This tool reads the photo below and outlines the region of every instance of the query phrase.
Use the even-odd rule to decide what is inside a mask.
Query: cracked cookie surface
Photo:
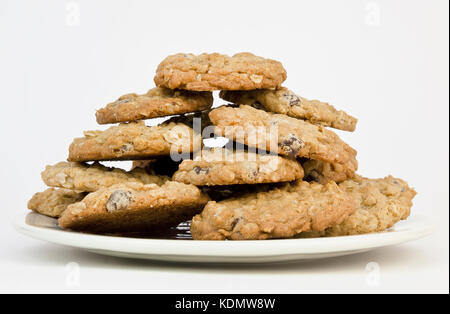
[[[66,209],[70,205],[80,201],[87,195],[87,193],[72,191],[73,190],[63,189],[49,188],[42,192],[35,193],[28,203],[28,208],[33,211],[37,213],[45,215],[51,217],[59,217]]]
[[[172,179],[180,182],[202,186],[209,185],[256,184],[263,183],[267,183],[291,181],[303,178],[303,170],[301,166],[297,161],[281,157],[276,155],[258,154],[249,152],[232,150],[221,148],[214,148],[210,149],[205,149],[195,156],[193,160],[185,160],[181,163],[177,172],[173,175]]]
[[[104,131],[86,131],[83,138],[77,138],[70,144],[68,161],[86,161],[119,160],[151,159],[152,157],[167,156],[172,153],[185,153],[192,152],[201,148],[202,142],[201,135],[195,134],[191,128],[184,124],[169,123],[165,123],[155,126],[147,127],[143,121],[123,123],[113,126]]]
[[[152,174],[145,170],[140,168],[129,171],[125,171],[121,169],[106,167],[97,163],[91,165],[83,163],[71,162],[61,162],[54,165],[48,165],[41,174],[44,183],[52,187],[57,187],[80,191],[92,192],[102,188],[108,187],[119,183],[138,182],[145,184],[153,183],[159,185],[163,185],[170,177]]]
[[[188,220],[201,211],[205,204],[209,201],[209,197],[196,187],[177,182],[168,181],[162,187],[155,184],[129,183],[119,184],[90,193],[80,202],[68,206],[58,221],[61,228],[94,233],[99,233],[149,231],[166,226],[175,226],[181,222]]]
[[[211,108],[213,101],[212,93],[208,92],[194,92],[182,90],[175,90],[157,87],[148,91],[146,94],[138,95],[134,93],[123,95],[117,100],[96,111],[96,119],[99,124],[104,124],[122,122],[126,122],[185,113],[201,111]]]
[[[355,211],[355,203],[348,194],[343,191],[334,183],[323,185],[300,181],[280,187],[267,192],[253,193],[237,198],[233,198],[217,202],[211,201],[205,207],[202,213],[193,218],[191,224],[191,233],[194,239],[203,240],[260,240],[274,238],[289,238],[306,231],[321,231],[332,225],[338,224]]]
[[[212,122],[215,126],[215,133],[251,147],[254,147],[291,157],[300,157],[340,164],[347,169],[353,169],[357,168],[356,156],[358,152],[344,142],[333,132],[321,126],[315,125],[308,122],[281,114],[276,114],[257,109],[247,105],[242,105],[238,107],[226,106],[220,107],[211,111],[209,115]]]
[[[223,99],[238,104],[250,105],[259,108],[272,112],[281,114],[285,114],[291,117],[307,120],[312,123],[347,131],[354,131],[357,123],[357,119],[340,110],[337,110],[332,106],[327,103],[316,100],[310,100],[299,96],[285,87],[275,90],[269,90],[265,89],[261,90],[245,91],[221,91],[219,96]]]
[[[156,85],[172,89],[181,89],[197,91],[232,90],[249,90],[265,88],[275,88],[280,86],[287,76],[286,72],[281,63],[277,61],[256,56],[250,53],[237,53],[231,57],[226,55],[215,53],[205,53],[198,55],[181,53],[169,56],[162,61],[158,66],[154,80]]]

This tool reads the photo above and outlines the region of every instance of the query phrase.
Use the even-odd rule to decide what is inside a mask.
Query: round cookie
[[[201,211],[205,204],[209,201],[209,197],[196,187],[177,182],[168,181],[163,185],[135,183],[135,182],[115,185],[91,193],[80,202],[68,206],[58,221],[60,226],[67,229],[95,233],[129,232],[150,231],[154,228],[159,228],[177,225],[182,222],[189,220],[192,216]]]
[[[164,123],[160,125],[149,127],[146,126],[142,120],[137,122],[124,123],[111,127],[104,131],[86,131],[83,138],[77,138],[70,144],[68,161],[91,161],[114,160],[130,160],[149,159],[160,156],[168,156],[172,153],[187,153],[195,151],[201,148],[202,142],[201,135],[195,134],[193,130],[185,124],[179,123]]]
[[[348,194],[343,191],[334,183],[323,185],[301,181],[286,185],[281,188],[276,188],[268,192],[252,193],[242,197],[229,199],[218,202],[211,201],[207,204],[202,213],[193,218],[191,224],[191,233],[193,238],[199,240],[260,240],[274,238],[290,238],[306,231],[321,231],[333,225],[338,224],[355,211],[355,203]]]
[[[37,213],[45,215],[51,217],[59,217],[66,209],[70,205],[77,202],[81,201],[88,193],[78,192],[66,189],[62,189],[48,188],[46,191],[35,193],[28,203],[28,208],[33,211]]]
[[[295,160],[285,158],[275,155],[259,155],[255,153],[240,151],[234,151],[223,148],[212,148],[203,150],[195,156],[193,160],[185,160],[181,163],[177,172],[173,175],[172,179],[180,182],[202,186],[245,184],[250,184],[269,183],[291,181],[297,180],[303,178],[303,170],[300,164]]]
[[[356,201],[357,210],[340,224],[331,227],[325,230],[322,235],[331,236],[337,236],[363,234],[383,231],[391,227],[396,223],[407,218],[410,214],[413,199],[417,193],[403,180],[390,176],[380,179],[371,179],[355,176],[354,179],[344,181],[339,186]]]
[[[201,111],[211,108],[213,101],[212,93],[208,92],[194,92],[182,90],[175,90],[157,87],[148,91],[146,94],[138,95],[134,93],[121,96],[119,99],[107,105],[96,112],[96,119],[99,124],[104,124],[122,122],[127,122],[158,117]]]
[[[215,133],[251,147],[255,147],[261,150],[265,150],[291,157],[305,157],[305,158],[340,164],[346,169],[355,169],[357,166],[356,156],[357,152],[351,147],[339,138],[337,134],[321,126],[315,125],[306,121],[294,118],[281,114],[270,113],[247,105],[242,105],[238,107],[228,106],[220,107],[211,111],[209,115],[212,122],[215,126]]]
[[[109,168],[97,163],[91,165],[82,163],[72,162],[60,162],[60,163],[46,167],[41,176],[45,184],[52,187],[57,187],[80,191],[91,192],[120,183],[135,182],[146,184],[155,183],[153,184],[161,185],[168,181],[170,177],[151,174],[143,169],[134,169],[128,172],[121,169],[113,168]]]
[[[287,76],[286,72],[281,63],[277,61],[256,56],[250,53],[240,53],[230,56],[214,53],[209,54],[205,53],[198,55],[180,53],[166,57],[158,66],[154,80],[157,86],[173,89],[181,89],[197,91],[232,90],[249,90],[265,88],[278,88]]]
[[[312,123],[347,131],[354,131],[357,123],[357,119],[340,110],[337,110],[332,106],[327,103],[316,100],[309,100],[299,96],[285,87],[275,90],[265,90],[242,91],[221,91],[219,96],[223,99],[238,104],[249,105],[272,112],[287,115],[291,117],[307,120]]]

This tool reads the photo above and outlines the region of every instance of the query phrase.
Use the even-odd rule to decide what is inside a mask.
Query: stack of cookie
[[[415,191],[403,181],[389,176],[382,179],[368,179],[357,175],[356,151],[328,128],[351,131],[356,129],[357,119],[324,102],[302,98],[281,85],[288,76],[281,63],[244,52],[231,57],[219,54],[177,54],[168,57],[158,66],[154,80],[157,87],[142,95],[127,94],[97,111],[96,117],[99,124],[119,123],[103,131],[85,131],[84,137],[75,139],[69,149],[68,161],[46,167],[42,174],[43,181],[51,188],[33,196],[28,205],[31,210],[56,218],[62,228],[92,233],[147,232],[160,231],[190,220],[193,240],[237,240],[348,235],[383,231],[409,216]],[[99,161],[134,160],[131,171],[104,167]],[[222,137],[229,140],[225,147],[206,147],[204,139]],[[213,91],[220,91],[220,97],[232,104],[213,109]],[[142,120],[173,115],[161,125],[147,127]]]

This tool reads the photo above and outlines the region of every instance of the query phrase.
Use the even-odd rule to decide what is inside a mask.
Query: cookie
[[[323,185],[313,182],[297,181],[280,188],[276,188],[268,192],[252,193],[242,197],[229,199],[219,202],[211,201],[205,207],[202,213],[193,218],[191,224],[191,233],[193,238],[199,240],[222,240],[226,239],[237,240],[260,240],[274,238],[289,238],[306,231],[321,231],[333,225],[338,224],[355,211],[355,203],[348,194],[343,191],[334,183]]]
[[[185,160],[181,163],[177,172],[173,175],[172,179],[181,182],[200,186],[209,185],[253,184],[292,181],[303,178],[303,170],[301,166],[297,161],[274,155],[265,154],[261,155],[250,152],[229,150],[224,148],[203,149],[193,160]]]
[[[151,174],[143,169],[134,169],[128,172],[121,169],[104,167],[98,163],[90,165],[82,163],[72,162],[60,162],[60,163],[46,167],[41,176],[45,184],[52,187],[57,187],[80,191],[91,192],[120,183],[135,182],[139,182],[145,184],[153,183],[159,185],[163,185],[170,177]]]
[[[281,114],[285,114],[291,117],[307,120],[312,123],[347,131],[354,131],[357,123],[357,119],[340,110],[337,110],[332,106],[327,103],[316,100],[309,100],[299,96],[285,87],[275,90],[265,90],[242,91],[221,91],[219,96],[223,99],[238,104],[249,105],[272,112]]]
[[[80,201],[85,197],[87,193],[72,191],[73,190],[61,189],[49,188],[43,192],[39,192],[33,195],[33,197],[29,200],[28,204],[28,208],[33,211],[37,213],[52,217],[59,217],[66,209],[70,205]]]
[[[205,53],[198,55],[180,53],[166,57],[158,66],[154,80],[157,86],[173,89],[180,89],[198,91],[231,90],[249,90],[267,88],[278,88],[287,76],[286,71],[280,62],[256,56],[250,53],[240,53],[230,56],[214,53],[209,54]]]
[[[323,184],[325,184],[331,181],[338,183],[345,181],[345,180],[353,178],[357,169],[357,163],[352,164],[348,164],[348,167],[338,163],[331,163],[322,161],[314,160],[309,160],[307,159],[301,162],[305,173],[305,181],[314,181]]]
[[[412,206],[412,201],[416,194],[415,190],[409,187],[407,183],[400,179],[389,176],[382,179],[371,179],[355,176],[355,178],[350,180],[345,181],[339,185],[348,194],[355,200],[357,209],[354,213],[345,219],[342,223],[331,227],[320,233],[312,233],[316,236],[338,236],[362,234],[385,231],[401,220],[405,220],[410,214],[410,210]],[[305,236],[311,236],[310,233]]]
[[[168,181],[162,187],[155,184],[145,184],[134,182],[116,185],[93,192],[88,195],[80,202],[68,206],[58,221],[62,228],[93,233],[132,232],[150,231],[156,228],[175,226],[181,222],[189,220],[192,216],[201,211],[205,204],[209,201],[209,197],[196,187],[177,182]]]
[[[134,93],[123,95],[117,100],[96,111],[96,119],[99,124],[104,124],[122,122],[127,122],[158,117],[162,117],[172,115],[200,111],[211,108],[213,101],[212,93],[208,92],[194,92],[182,90],[175,90],[157,87],[148,91],[146,94],[138,95]]]
[[[68,161],[78,161],[129,160],[149,159],[160,156],[167,156],[173,153],[187,153],[200,149],[202,144],[202,140],[200,135],[194,133],[193,130],[184,124],[168,123],[150,127],[146,126],[142,120],[137,122],[124,123],[111,127],[104,131],[88,131],[84,132],[85,137],[75,139],[70,146]]]
[[[242,105],[238,107],[223,106],[211,111],[209,115],[212,122],[215,126],[215,133],[244,144],[248,146],[270,151],[282,155],[293,157],[300,157],[340,164],[347,169],[355,169],[357,166],[356,156],[357,152],[347,144],[340,139],[335,133],[321,126],[315,125],[308,122],[281,114],[276,114],[257,109],[247,105]]]

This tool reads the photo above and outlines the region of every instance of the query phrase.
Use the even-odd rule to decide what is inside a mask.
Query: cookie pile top
[[[33,211],[57,218],[61,227],[85,232],[102,233],[160,231],[192,219],[191,232],[194,239],[239,240],[343,235],[383,231],[408,216],[415,192],[403,181],[390,176],[383,179],[367,179],[357,175],[357,152],[329,128],[353,132],[356,127],[357,119],[325,102],[304,98],[281,85],[287,77],[286,71],[280,62],[256,56],[250,53],[239,53],[232,56],[205,53],[200,55],[176,54],[165,58],[157,68],[154,80],[156,86],[144,94],[127,93],[97,111],[96,118],[99,124],[115,124],[103,131],[84,131],[84,137],[74,139],[69,148],[68,161],[49,166],[42,172],[42,179],[50,188],[33,196],[28,205]],[[134,160],[131,171],[104,167],[98,161]],[[207,147],[203,139],[218,136],[230,139],[226,147]],[[213,109],[213,93],[220,90],[219,96],[232,104]],[[149,127],[141,120],[172,116],[161,124]]]

